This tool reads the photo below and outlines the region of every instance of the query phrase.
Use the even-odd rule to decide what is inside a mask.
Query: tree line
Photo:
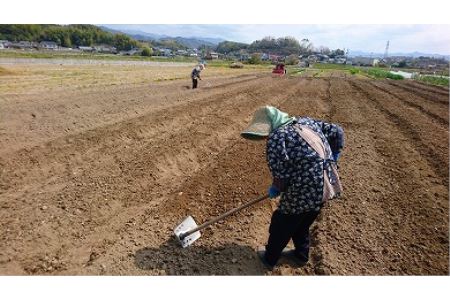
[[[139,41],[125,34],[108,32],[95,25],[61,25],[39,24],[0,24],[0,40],[40,42],[43,41],[52,41],[63,47],[92,46],[98,44],[103,44],[115,46],[119,51],[124,50],[129,50],[135,47],[145,47],[150,48],[152,45],[167,48],[174,50],[187,49],[185,45],[173,39],[165,39],[157,41]],[[344,51],[339,49],[331,50],[325,47],[314,48],[313,44],[307,39],[297,40],[296,38],[287,36],[278,38],[269,36],[260,40],[256,40],[249,44],[229,41],[225,41],[218,44],[215,50],[220,53],[227,54],[243,50],[253,53],[262,52],[271,54],[287,56],[292,55],[309,55],[315,53],[322,53],[330,56],[343,55]],[[212,48],[205,46],[198,48],[204,51]]]
[[[241,43],[229,41],[225,41],[218,44],[216,51],[225,54],[245,50],[249,52],[262,52],[277,55],[289,56],[290,55],[309,55],[315,53],[325,54],[331,56],[344,55],[344,50],[339,49],[331,50],[326,47],[320,47],[316,49],[312,43],[307,39],[303,39],[299,41],[293,37],[284,37],[276,38],[268,36],[260,40],[256,40],[250,44]]]
[[[137,41],[124,34],[115,34],[107,32],[96,26],[92,25],[63,25],[29,24],[14,24],[10,25],[0,24],[0,40],[40,42],[43,41],[52,41],[63,47],[91,46],[98,44],[105,44],[113,46],[120,50],[129,50],[140,45]]]

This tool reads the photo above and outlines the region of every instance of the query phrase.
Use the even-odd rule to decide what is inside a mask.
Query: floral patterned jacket
[[[331,154],[340,151],[344,145],[344,134],[342,128],[338,125],[325,122],[306,117],[298,117],[294,121],[275,130],[268,136],[266,153],[268,165],[274,179],[274,183],[282,192],[279,207],[280,212],[286,214],[299,214],[312,211],[319,211],[322,205],[323,191],[324,170],[327,166],[314,150],[310,147],[296,131],[294,126],[297,124],[305,125],[317,132],[324,143],[325,147],[330,147],[328,161],[333,159]]]

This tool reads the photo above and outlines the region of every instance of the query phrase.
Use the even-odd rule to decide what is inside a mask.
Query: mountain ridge
[[[140,40],[148,41],[155,40],[157,41],[167,39],[172,39],[185,46],[189,48],[197,48],[203,45],[211,47],[215,47],[221,42],[226,41],[225,39],[219,38],[208,38],[195,36],[187,37],[163,35],[154,33],[150,33],[137,30],[124,30],[120,31],[118,30],[112,29],[106,26],[99,26],[104,30],[109,31],[113,33],[122,33],[126,34],[135,39]],[[416,51],[411,52],[395,52],[389,53],[389,56],[397,56],[418,57],[422,56],[429,57],[442,58],[450,60],[450,55],[442,54],[433,54],[424,52]],[[364,51],[360,50],[349,50],[349,56],[352,57],[358,56],[373,57],[383,57],[384,53]]]
[[[189,48],[197,48],[204,45],[206,46],[213,47],[217,46],[221,42],[226,40],[220,38],[200,37],[193,36],[189,37],[185,37],[177,36],[175,37],[171,36],[145,32],[137,30],[118,30],[112,29],[106,26],[98,26],[106,31],[113,33],[121,33],[126,34],[133,38],[137,40],[149,41],[156,40],[154,41],[167,40],[174,40],[183,45]]]
[[[388,56],[399,56],[412,57],[416,58],[422,56],[427,57],[444,58],[448,60],[450,60],[450,55],[437,54],[433,54],[424,52],[416,51],[412,51],[414,52],[396,52],[388,53]],[[354,50],[354,51],[350,50],[349,52],[349,56],[352,57],[358,56],[373,57],[383,57],[385,53],[374,52],[370,52],[358,50]]]

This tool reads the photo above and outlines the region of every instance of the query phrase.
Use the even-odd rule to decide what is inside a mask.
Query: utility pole
[[[383,58],[386,60],[388,56],[389,47],[389,43],[390,43],[388,39],[386,46],[384,56]]]

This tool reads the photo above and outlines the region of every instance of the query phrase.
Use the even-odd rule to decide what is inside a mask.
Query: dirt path
[[[10,116],[2,120],[0,170],[0,228],[0,274],[255,274],[448,274],[448,102],[444,103],[445,90],[413,85],[408,93],[409,83],[394,86],[389,82],[351,79],[332,74],[324,78],[272,78],[264,74],[244,74],[239,76],[218,76],[196,91],[189,90],[178,81],[128,86],[118,86],[51,92],[44,98],[27,95],[0,94],[8,113],[27,114],[29,107],[47,117],[22,123]],[[312,116],[341,124],[346,131],[347,143],[341,162],[341,170],[346,196],[327,206],[314,226],[311,261],[305,268],[297,268],[284,261],[272,272],[265,271],[258,262],[254,249],[266,242],[270,216],[277,202],[265,201],[201,232],[203,236],[190,248],[181,250],[171,237],[172,229],[187,215],[192,215],[199,223],[263,194],[270,181],[265,159],[264,142],[251,143],[240,138],[238,133],[246,125],[255,109],[266,104],[278,106],[292,114]]]

